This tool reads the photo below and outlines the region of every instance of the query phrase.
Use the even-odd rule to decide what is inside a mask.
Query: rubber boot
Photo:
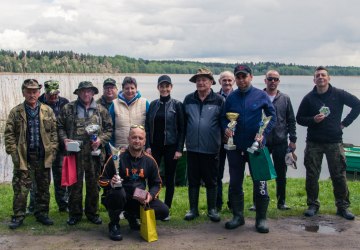
[[[185,215],[184,220],[192,220],[199,216],[198,208],[199,192],[199,187],[189,187],[188,191],[190,207],[190,211]]]
[[[245,224],[244,215],[243,217],[244,207],[244,198],[243,194],[241,195],[236,195],[238,196],[232,195],[230,197],[230,201],[232,205],[233,219],[225,223],[225,228],[228,229],[234,229],[240,226]]]
[[[220,216],[217,211],[216,206],[217,192],[217,188],[215,187],[213,188],[208,188],[206,189],[207,199],[208,212],[207,216],[209,217],[211,221],[215,222],[219,222],[221,220]]]
[[[109,219],[110,217],[110,223],[108,224],[109,232],[109,238],[112,240],[117,241],[121,241],[123,238],[120,231],[120,227],[119,222],[120,218],[119,218],[121,211],[122,210],[114,210],[108,209]]]
[[[267,225],[266,215],[269,203],[269,197],[263,198],[258,198],[257,196],[256,201],[256,223],[255,225],[257,232],[262,233],[268,233],[269,231],[269,229]]]

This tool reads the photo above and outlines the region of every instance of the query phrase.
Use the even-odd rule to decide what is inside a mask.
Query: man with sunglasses
[[[140,206],[147,204],[150,208],[154,209],[156,220],[163,220],[169,216],[169,207],[158,199],[162,183],[159,173],[158,165],[153,157],[149,154],[145,152],[144,148],[146,140],[145,128],[141,125],[131,125],[127,136],[128,146],[121,155],[114,155],[108,163],[107,161],[99,182],[102,187],[106,190],[106,197],[105,202],[110,219],[109,228],[109,237],[111,240],[118,241],[122,240],[119,222],[120,212],[125,211],[126,215],[125,217],[128,221],[129,225],[132,230],[140,230],[140,226],[138,222]],[[148,185],[148,190],[145,201],[142,203],[132,197],[136,188],[145,190]],[[114,161],[118,157],[119,161],[119,168],[117,176]],[[119,181],[119,176],[122,180],[121,186],[116,185]]]
[[[274,70],[270,70],[266,73],[264,81],[266,85],[265,91],[269,97],[276,110],[277,120],[276,124],[270,134],[266,138],[266,144],[272,156],[277,176],[276,181],[277,208],[280,210],[286,210],[291,209],[285,204],[286,190],[286,178],[287,166],[285,162],[285,157],[288,152],[294,152],[296,148],[296,123],[295,116],[291,102],[290,97],[277,89],[280,82],[280,75],[278,71]],[[290,142],[288,144],[288,138]]]
[[[50,179],[50,171],[58,146],[58,141],[56,125],[56,119],[54,113],[50,107],[39,102],[40,90],[42,86],[34,79],[26,79],[22,85],[22,91],[25,101],[15,107],[11,110],[7,120],[4,134],[6,152],[11,155],[13,161],[14,167],[12,184],[14,193],[13,202],[13,214],[9,229],[15,229],[21,226],[25,217],[27,197],[30,189],[33,184],[37,187],[35,191],[35,209],[34,213],[36,220],[44,225],[53,225],[53,221],[48,217],[50,197],[49,189]]]
[[[244,195],[242,186],[244,177],[245,164],[247,161],[250,165],[247,149],[253,144],[254,139],[260,143],[265,144],[265,138],[270,132],[276,122],[276,115],[275,110],[270,100],[265,92],[252,86],[251,82],[253,77],[251,68],[246,65],[236,65],[234,69],[235,79],[238,89],[233,91],[226,99],[225,106],[222,116],[222,127],[227,137],[232,137],[236,146],[236,150],[227,150],[227,154],[229,165],[230,180],[229,189],[229,198],[233,214],[233,218],[225,224],[226,229],[234,229],[244,224]],[[256,212],[256,222],[255,226],[257,231],[261,233],[268,233],[269,229],[267,225],[266,218],[267,209],[269,204],[269,198],[266,181],[253,181],[254,185]],[[240,114],[237,120],[235,132],[227,127],[229,121],[226,117],[226,112],[232,112]],[[258,133],[263,111],[266,116],[271,116],[271,120],[264,132],[263,136],[259,136]]]

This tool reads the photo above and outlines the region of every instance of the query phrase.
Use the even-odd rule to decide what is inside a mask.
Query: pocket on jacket
[[[46,132],[50,132],[51,131],[52,123],[51,119],[47,118],[43,119],[43,121],[44,127]]]

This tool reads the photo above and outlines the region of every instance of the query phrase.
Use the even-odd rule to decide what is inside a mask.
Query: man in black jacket
[[[358,116],[360,112],[360,100],[353,95],[343,90],[333,87],[330,83],[330,77],[328,71],[325,67],[320,66],[315,69],[314,78],[315,87],[303,99],[298,110],[296,118],[299,125],[308,127],[304,160],[304,164],[306,169],[306,183],[307,201],[308,209],[304,212],[305,216],[312,217],[318,212],[320,205],[318,198],[319,189],[318,180],[320,175],[322,159],[324,153],[326,155],[328,166],[334,189],[335,203],[337,207],[337,215],[341,216],[349,220],[354,220],[354,215],[347,209],[350,205],[349,197],[349,193],[346,181],[346,164],[342,140],[343,129],[351,124]],[[350,112],[343,120],[342,115],[344,104],[352,109]]]
[[[125,152],[120,155],[118,172],[119,176],[117,175],[114,163],[118,156],[114,154],[112,159],[105,167],[100,180],[100,185],[108,190],[105,202],[110,219],[109,228],[109,238],[116,241],[122,240],[122,236],[120,231],[119,216],[122,211],[125,211],[125,218],[129,221],[129,225],[132,230],[139,230],[140,227],[137,221],[139,217],[139,207],[143,204],[132,198],[136,187],[145,190],[148,184],[148,192],[144,204],[148,204],[155,212],[155,219],[162,220],[169,216],[169,210],[167,206],[158,199],[162,182],[159,174],[159,170],[155,160],[148,154],[144,150],[146,138],[146,134],[143,126],[139,125],[132,125],[129,133],[128,140],[129,145]],[[122,187],[115,187],[120,177],[122,180]]]

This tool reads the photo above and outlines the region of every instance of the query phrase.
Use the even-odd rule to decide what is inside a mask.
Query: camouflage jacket
[[[58,125],[58,130],[59,140],[62,144],[65,139],[76,139],[76,137],[81,135],[85,133],[85,126],[89,124],[83,124],[84,126],[82,126],[76,122],[80,120],[77,116],[77,110],[78,100],[69,103],[65,105],[61,111],[57,121]],[[101,140],[101,145],[104,147],[109,141],[112,135],[113,127],[113,123],[108,111],[100,104],[96,104],[96,109],[89,122],[100,126],[100,130],[97,137]]]
[[[21,103],[11,110],[6,123],[5,132],[5,144],[6,152],[11,155],[14,165],[14,169],[27,170],[27,118],[25,108],[25,103]],[[44,164],[46,168],[51,168],[55,153],[56,153],[58,145],[58,141],[56,123],[56,119],[53,110],[48,106],[44,104],[40,104],[39,117],[40,115],[40,133],[45,153]]]

